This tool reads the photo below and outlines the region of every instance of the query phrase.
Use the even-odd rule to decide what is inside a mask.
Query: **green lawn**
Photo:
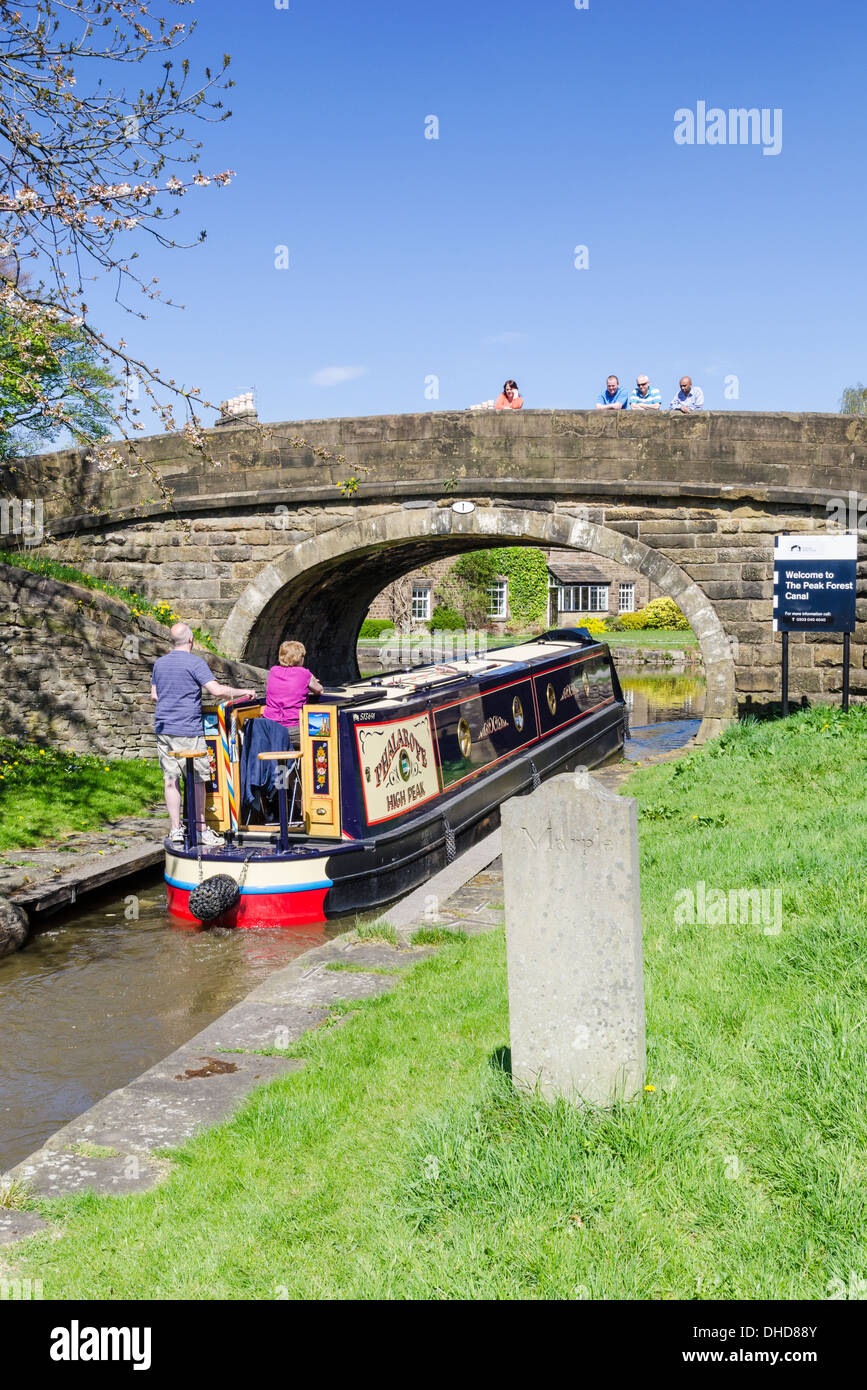
[[[693,630],[644,629],[637,631],[613,632],[604,634],[602,640],[610,646],[659,649],[687,649],[697,646],[698,640]]]
[[[140,1198],[78,1198],[43,1207],[62,1222],[63,1239],[40,1238],[18,1248],[14,1274],[43,1278],[45,1298],[385,1298],[824,1299],[830,1282],[866,1272],[867,1069],[864,1064],[867,810],[867,708],[841,713],[820,708],[775,724],[744,724],[679,762],[640,770],[627,789],[639,797],[650,1087],[635,1100],[606,1113],[518,1097],[501,1067],[508,1030],[503,932],[446,944],[387,997],[363,1003],[347,1027],[315,1031],[298,1048],[308,1067],[261,1090],[235,1119],[184,1148],[166,1185]],[[677,904],[701,882],[711,888],[781,891],[781,922],[704,925],[677,920]]]
[[[32,846],[68,832],[101,828],[108,820],[123,816],[143,814],[162,799],[163,779],[157,763],[141,760],[109,760],[95,756],[62,752],[0,737],[0,851],[19,846]]]

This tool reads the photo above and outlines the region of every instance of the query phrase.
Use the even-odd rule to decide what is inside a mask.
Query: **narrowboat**
[[[258,752],[255,724],[264,707],[261,699],[204,705],[210,779],[206,792],[206,822],[226,839],[224,847],[206,848],[197,843],[195,821],[186,816],[183,846],[166,842],[167,907],[176,918],[242,928],[306,925],[376,908],[417,887],[499,823],[499,806],[507,798],[532,790],[545,778],[580,765],[595,766],[623,748],[627,719],[624,699],[609,649],[580,628],[552,630],[533,640],[464,660],[401,670],[329,689],[302,710],[299,748]],[[272,788],[249,793],[269,759],[274,774]],[[192,758],[187,757],[187,806],[191,805]]]

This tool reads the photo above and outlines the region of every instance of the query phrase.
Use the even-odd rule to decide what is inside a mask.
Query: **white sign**
[[[843,535],[780,535],[775,538],[775,561],[792,559],[805,560],[857,560],[857,534],[845,534]]]

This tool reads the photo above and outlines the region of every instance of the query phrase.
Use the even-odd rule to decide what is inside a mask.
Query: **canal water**
[[[40,1146],[49,1135],[118,1086],[122,1086],[182,1044],[250,992],[267,975],[305,951],[355,926],[355,917],[294,931],[206,931],[181,928],[165,914],[163,878],[153,875],[87,900],[85,909],[50,918],[23,950],[0,961],[0,1173]],[[701,716],[704,682],[692,676],[621,673],[632,726],[625,756],[638,762],[653,752],[679,746],[696,732]]]

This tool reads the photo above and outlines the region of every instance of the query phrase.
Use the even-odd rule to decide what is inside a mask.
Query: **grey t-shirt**
[[[153,667],[152,682],[157,692],[155,711],[155,732],[159,735],[199,737],[204,733],[201,701],[202,687],[215,678],[203,658],[187,651],[174,650],[157,659]]]

